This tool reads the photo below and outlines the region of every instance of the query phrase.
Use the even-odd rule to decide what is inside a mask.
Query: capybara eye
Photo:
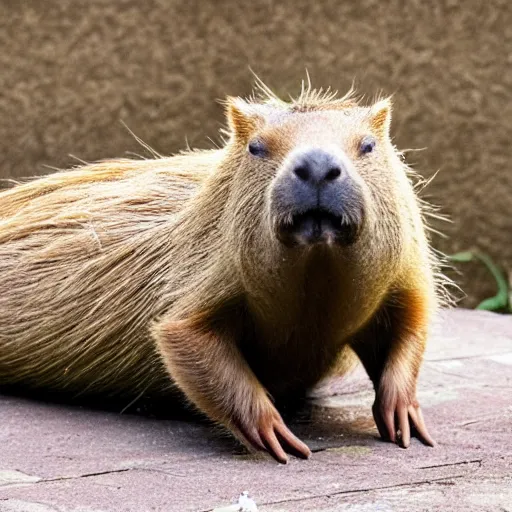
[[[267,154],[267,148],[265,144],[260,140],[252,140],[248,145],[248,150],[251,155],[258,157],[265,157]]]
[[[360,153],[364,155],[365,154],[371,153],[374,149],[376,145],[376,141],[374,137],[370,136],[364,137],[360,145]]]

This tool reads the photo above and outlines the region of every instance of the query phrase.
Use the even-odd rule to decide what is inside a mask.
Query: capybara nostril
[[[313,186],[318,187],[328,182],[332,182],[340,178],[343,173],[343,165],[336,156],[324,150],[318,149],[313,149],[302,154],[297,160],[292,168],[292,172],[303,182]]]
[[[310,177],[310,172],[307,166],[297,166],[293,171],[298,178],[303,181],[308,181]]]
[[[325,177],[326,182],[327,181],[333,181],[339,177],[340,177],[341,173],[341,169],[340,168],[336,166],[329,169]]]

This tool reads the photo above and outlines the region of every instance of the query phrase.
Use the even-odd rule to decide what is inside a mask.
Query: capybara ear
[[[370,122],[372,130],[378,135],[384,136],[389,134],[391,119],[392,105],[390,97],[380,100],[376,103],[370,108]]]
[[[249,138],[264,121],[263,117],[257,111],[256,106],[238,97],[228,97],[226,101],[226,114],[230,131],[235,138],[243,142],[247,142]]]

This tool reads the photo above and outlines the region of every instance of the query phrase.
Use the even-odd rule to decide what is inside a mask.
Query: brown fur
[[[81,394],[98,393],[131,397],[177,385],[192,403],[214,420],[228,427],[247,444],[278,453],[269,425],[284,439],[291,439],[267,395],[282,397],[304,393],[331,370],[350,367],[356,351],[376,386],[378,402],[392,408],[398,397],[408,404],[415,404],[415,386],[425,344],[429,319],[438,302],[437,263],[427,243],[420,201],[416,197],[409,172],[389,140],[390,103],[386,99],[369,108],[360,106],[351,93],[343,98],[306,88],[294,102],[285,104],[260,84],[263,100],[228,100],[229,141],[221,150],[184,153],[173,157],[139,161],[119,160],[87,165],[21,185],[0,193],[0,382]],[[270,233],[271,218],[266,201],[268,189],[279,166],[296,145],[327,141],[341,146],[355,163],[368,209],[364,232],[353,246],[341,249],[317,246],[297,252],[281,246]],[[370,131],[378,137],[381,148],[375,159],[360,163],[357,152],[358,140]],[[273,157],[261,163],[250,159],[245,146],[253,135],[265,138]]]

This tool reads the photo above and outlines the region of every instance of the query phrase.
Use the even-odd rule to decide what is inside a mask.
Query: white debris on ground
[[[227,507],[215,508],[212,512],[258,512],[256,504],[249,496],[248,492],[245,491],[239,496],[238,503]]]
[[[41,478],[36,476],[26,474],[16,470],[0,470],[0,486],[21,483],[33,483],[37,482],[41,480]]]

